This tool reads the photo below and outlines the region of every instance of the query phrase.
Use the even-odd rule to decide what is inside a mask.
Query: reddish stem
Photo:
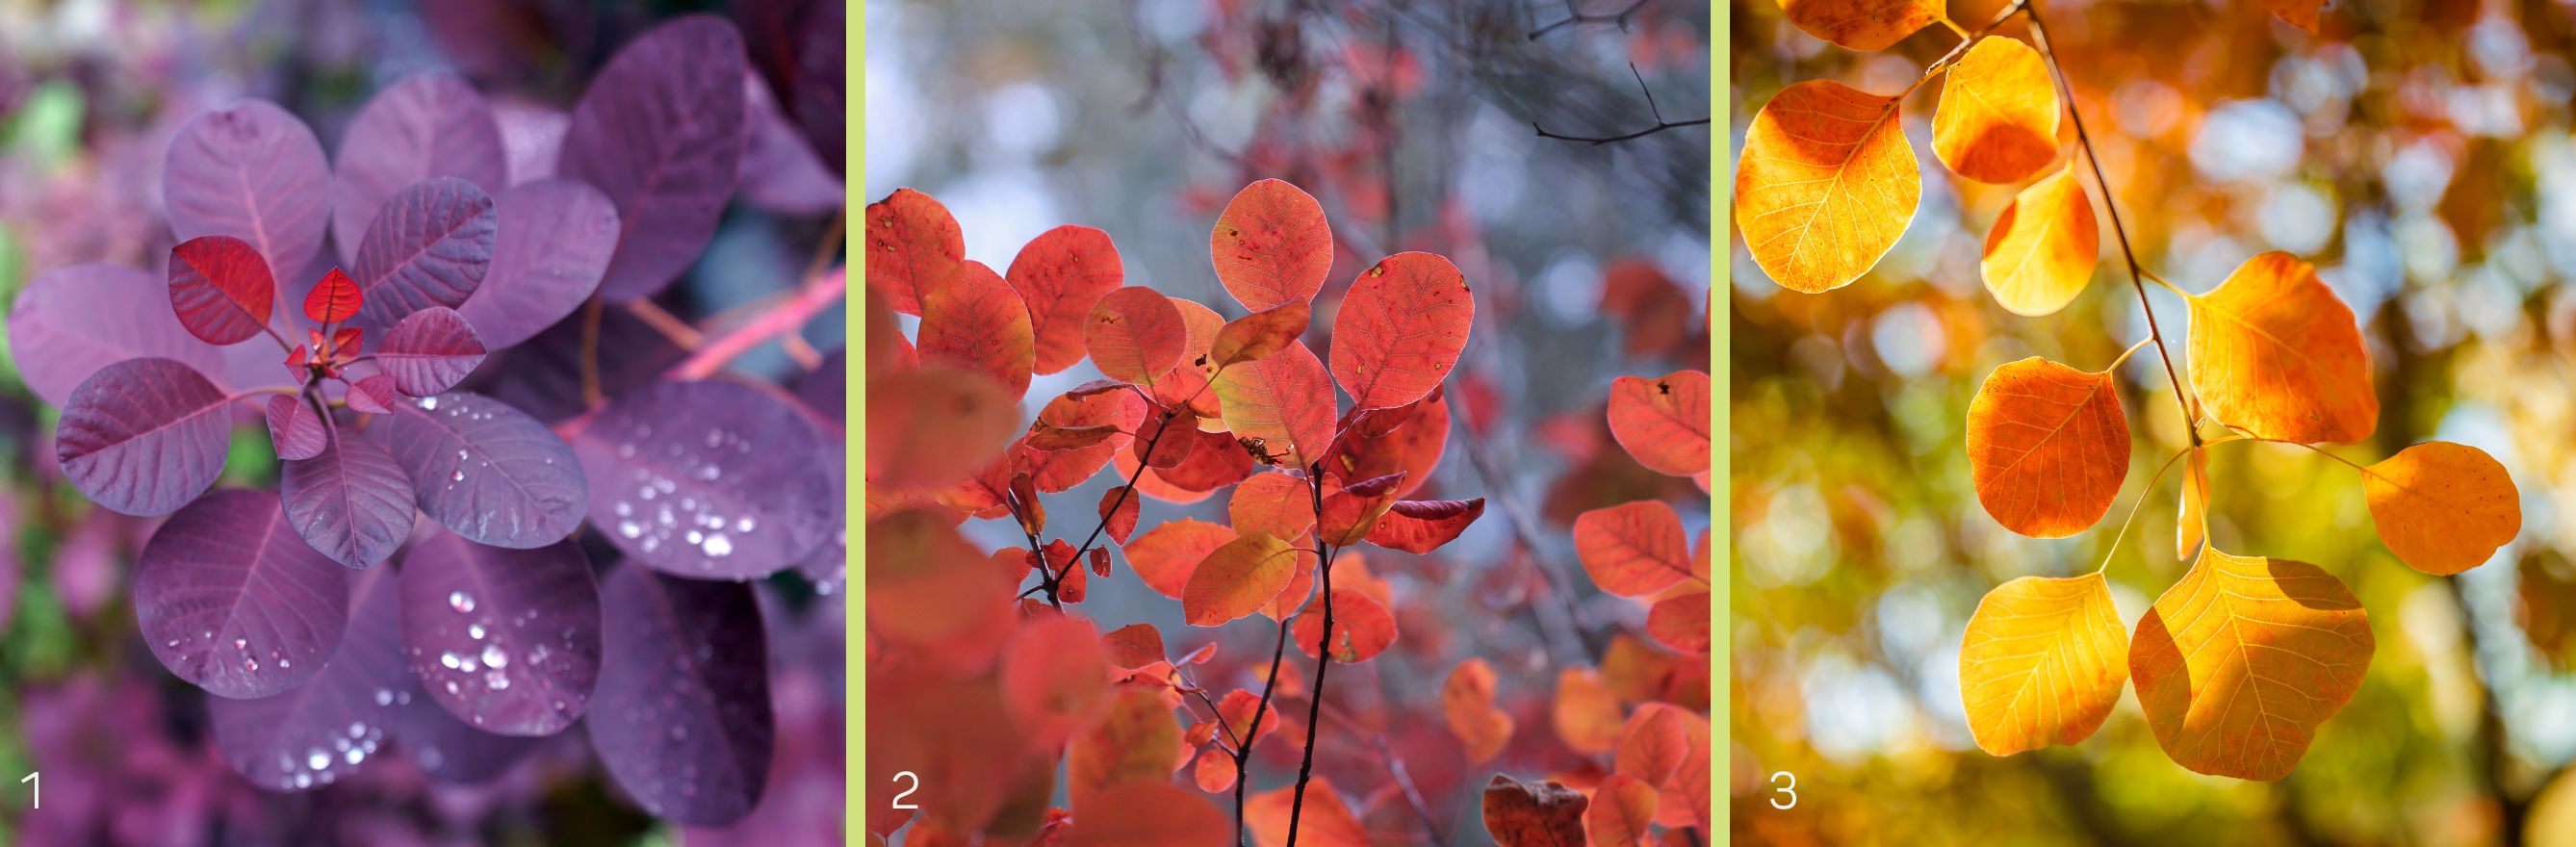
[[[846,266],[816,278],[779,307],[724,335],[707,341],[690,356],[667,372],[673,379],[702,380],[719,372],[733,360],[773,338],[799,331],[818,314],[845,298],[847,283]]]

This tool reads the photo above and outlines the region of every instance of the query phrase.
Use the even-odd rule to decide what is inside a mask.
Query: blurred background
[[[136,552],[158,523],[99,510],[64,482],[52,456],[55,410],[32,397],[3,353],[0,360],[0,580],[0,845],[812,844],[841,830],[844,636],[837,574],[782,575],[760,584],[781,746],[761,808],[729,831],[686,831],[644,815],[607,780],[579,731],[529,742],[484,736],[436,755],[381,756],[351,779],[305,794],[264,793],[236,775],[213,748],[201,692],[165,671],[138,639],[127,585]],[[549,175],[574,102],[615,49],[656,23],[687,12],[738,13],[726,2],[589,3],[572,0],[223,0],[216,2],[0,0],[0,302],[10,302],[31,277],[69,265],[102,261],[160,273],[173,240],[162,211],[161,170],[170,136],[193,114],[252,96],[276,102],[308,123],[331,154],[352,116],[375,92],[412,73],[445,69],[467,76],[494,106],[516,182]],[[717,327],[794,286],[818,249],[840,233],[841,183],[777,112],[757,76],[745,80],[758,104],[739,190],[714,241],[685,278],[653,302],[682,319]],[[499,357],[471,385],[551,422],[580,412],[578,316]],[[655,377],[686,351],[624,310],[608,310],[599,339],[607,391]],[[773,342],[735,362],[736,372],[797,386],[815,357],[840,347],[841,312],[826,311],[792,347]],[[222,487],[274,487],[275,459],[262,430],[239,427]],[[41,772],[43,808],[31,811],[21,774]],[[591,560],[605,564],[615,552],[596,544]]]
[[[1557,672],[1597,665],[1615,640],[1671,682],[1672,698],[1695,710],[1707,707],[1705,659],[1645,646],[1643,605],[1596,591],[1576,563],[1567,526],[1580,511],[1637,499],[1671,499],[1698,538],[1709,500],[1691,481],[1647,471],[1611,441],[1602,412],[1613,377],[1707,368],[1709,125],[1680,125],[1602,145],[1539,136],[1609,137],[1708,118],[1709,6],[1689,2],[1585,3],[1581,20],[1556,0],[1442,0],[1438,2],[1166,0],[1044,4],[962,2],[868,2],[866,196],[871,202],[908,186],[942,201],[962,225],[967,256],[1001,271],[1033,236],[1063,223],[1103,229],[1119,248],[1127,282],[1203,303],[1231,319],[1245,312],[1215,281],[1208,235],[1224,203],[1254,179],[1282,177],[1317,197],[1332,222],[1336,253],[1307,343],[1320,352],[1338,297],[1365,267],[1402,249],[1437,252],[1456,262],[1476,294],[1477,326],[1447,393],[1453,422],[1445,455],[1422,497],[1488,497],[1487,513],[1466,535],[1431,557],[1366,549],[1365,569],[1392,584],[1401,634],[1388,654],[1333,678],[1331,702],[1376,734],[1327,732],[1316,764],[1386,843],[1483,843],[1478,792],[1495,769],[1533,778],[1586,766],[1548,727]],[[1176,657],[1212,640],[1222,646],[1198,682],[1219,691],[1258,683],[1248,669],[1267,660],[1274,630],[1247,624],[1216,631],[1183,625],[1179,603],[1151,592],[1122,566],[1080,608],[1108,629],[1134,622],[1156,623]],[[1452,664],[1484,656],[1499,674],[1499,703],[1522,727],[1502,759],[1471,770],[1440,720],[1438,686]],[[1264,792],[1294,781],[1296,742],[1256,747],[1253,788]],[[1146,500],[1140,528],[1187,516],[1225,521],[1225,497],[1188,505]],[[1027,412],[1098,374],[1088,362],[1030,385]],[[1112,479],[1102,472],[1080,489],[1046,498],[1084,524]],[[970,536],[992,549],[1025,543],[1014,523],[970,520]],[[1389,760],[1423,798],[1421,814],[1396,793]]]
[[[2295,774],[2275,784],[2197,776],[2164,758],[2129,693],[2092,740],[1999,759],[1976,749],[1962,714],[1956,657],[1967,619],[1986,590],[2016,576],[2082,574],[2101,562],[2136,497],[2146,502],[2106,571],[2130,626],[2186,566],[2173,555],[2178,472],[2143,493],[2143,481],[2187,439],[2165,376],[2149,349],[2125,364],[2119,382],[2137,441],[2127,487],[2102,525],[2072,539],[2034,540],[2003,531],[1976,503],[1961,431],[1971,396],[1994,366],[2030,355],[2097,369],[2148,331],[2096,191],[2104,257],[2091,288],[2060,314],[2035,320],[2005,313],[1982,288],[1977,262],[1986,230],[2016,189],[1951,178],[1928,150],[1937,84],[1905,101],[1904,122],[1925,172],[1922,208],[1896,247],[1859,283],[1821,296],[1775,286],[1733,236],[1734,816],[1738,839],[1775,844],[2397,844],[2576,843],[2576,781],[2563,776],[2576,747],[2576,500],[2555,494],[2576,484],[2576,346],[2576,144],[2570,141],[2576,26],[2566,2],[2354,0],[2329,4],[2314,35],[2279,21],[2254,2],[2042,2],[2050,32],[2142,265],[2191,291],[2207,291],[2254,253],[2285,249],[2311,261],[2362,322],[2383,411],[2372,439],[2327,449],[2364,464],[2433,437],[2479,446],[2505,464],[2522,493],[2523,534],[2487,564],[2454,578],[2428,577],[2397,562],[2373,533],[2356,473],[2297,446],[2239,443],[2212,448],[2211,542],[2231,551],[2313,561],[2351,585],[2368,611],[2379,646],[2359,695],[2323,727]],[[1881,53],[1853,53],[1801,33],[1770,0],[1733,2],[1731,158],[1755,112],[1786,84],[1827,77],[1872,93],[1900,91],[1958,40],[1937,24]],[[2152,305],[2181,368],[2182,301],[2149,285]],[[1771,773],[1794,771],[1803,801],[1794,812],[1770,808]],[[1996,0],[1957,0],[1947,11],[1973,28],[2006,5]],[[2028,39],[2019,19],[2000,33]]]

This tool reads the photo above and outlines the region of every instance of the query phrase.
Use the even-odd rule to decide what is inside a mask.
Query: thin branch
[[[682,319],[647,299],[639,299],[625,305],[628,312],[662,335],[675,346],[685,351],[694,351],[704,343],[704,335]]]
[[[776,336],[798,332],[819,313],[843,300],[846,293],[847,273],[843,272],[827,274],[798,290],[796,295],[778,308],[723,336],[710,340],[669,372],[673,378],[683,380],[703,379],[720,371],[734,359]]]
[[[1284,660],[1284,648],[1290,632],[1290,623],[1297,615],[1282,615],[1279,621],[1272,663],[1254,713],[1244,734],[1244,738],[1257,740],[1261,726],[1274,692],[1280,668]],[[1239,847],[1246,845],[1245,813],[1248,777],[1248,760],[1252,753],[1252,741],[1248,741],[1238,749],[1235,758],[1236,773],[1235,792],[1235,826]]]
[[[1527,33],[1527,39],[1534,41],[1553,30],[1589,23],[1603,23],[1616,25],[1622,32],[1627,31],[1631,17],[1652,0],[1636,0],[1616,13],[1584,13],[1578,10],[1572,0],[1566,2],[1568,17],[1540,27]]]
[[[1638,138],[1676,128],[1710,124],[1711,119],[1706,117],[1693,120],[1669,121],[1661,115],[1650,88],[1642,78],[1633,61],[1629,67],[1641,90],[1656,122],[1654,126],[1645,129],[1613,136],[1590,137],[1565,135],[1549,131],[1533,120],[1532,126],[1538,137],[1586,143],[1596,146]]]
[[[1296,847],[1304,797],[1310,782],[1321,712],[1326,693],[1325,682],[1327,673],[1333,662],[1331,646],[1335,621],[1332,600],[1331,570],[1334,546],[1320,543],[1324,514],[1322,488],[1323,466],[1320,461],[1309,467],[1309,484],[1322,554],[1318,567],[1321,585],[1323,623],[1319,637],[1316,673],[1310,701],[1305,743],[1298,776],[1294,788],[1289,826],[1285,847]]]
[[[584,310],[579,357],[580,389],[584,407],[597,408],[604,402],[599,366],[600,329],[606,302],[595,295],[588,302]]]

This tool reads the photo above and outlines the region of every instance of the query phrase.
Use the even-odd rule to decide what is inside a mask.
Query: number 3
[[[1786,784],[1773,790],[1786,797],[1786,803],[1775,797],[1769,801],[1775,809],[1784,810],[1794,809],[1798,801],[1794,774],[1786,770],[1773,773],[1770,780],[1776,784],[1784,780]]]
[[[920,783],[918,775],[910,771],[904,771],[894,775],[894,780],[898,781],[908,778],[912,780],[911,787],[895,796],[892,801],[891,808],[898,810],[911,810],[918,809],[915,805],[905,802],[905,798],[918,791]]]

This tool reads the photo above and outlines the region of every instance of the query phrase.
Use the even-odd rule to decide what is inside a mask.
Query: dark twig
[[[1546,25],[1527,33],[1527,38],[1533,41],[1554,30],[1586,23],[1604,23],[1616,25],[1623,32],[1627,31],[1631,17],[1652,0],[1636,0],[1618,12],[1605,14],[1597,13],[1589,14],[1581,12],[1572,0],[1567,0],[1568,17]]]
[[[1322,552],[1318,566],[1323,619],[1322,633],[1319,638],[1316,674],[1312,691],[1302,759],[1292,798],[1291,813],[1285,847],[1295,847],[1305,794],[1310,781],[1321,711],[1325,697],[1325,678],[1331,664],[1334,617],[1331,575],[1333,545],[1322,543],[1324,512],[1322,488],[1323,464],[1319,461],[1309,467],[1309,482],[1319,546]]]
[[[1654,126],[1640,130],[1612,136],[1575,136],[1551,132],[1533,120],[1532,126],[1538,137],[1586,143],[1596,146],[1638,138],[1676,128],[1710,124],[1711,119],[1706,117],[1692,120],[1670,121],[1663,118],[1651,92],[1633,62],[1628,65],[1637,81],[1656,122]]]
[[[1245,742],[1236,750],[1235,823],[1239,847],[1246,844],[1244,818],[1248,777],[1248,761],[1274,691],[1280,667],[1284,659],[1284,647],[1288,639],[1291,621],[1296,616],[1292,614],[1280,617],[1272,663],[1255,710],[1243,735]]]

